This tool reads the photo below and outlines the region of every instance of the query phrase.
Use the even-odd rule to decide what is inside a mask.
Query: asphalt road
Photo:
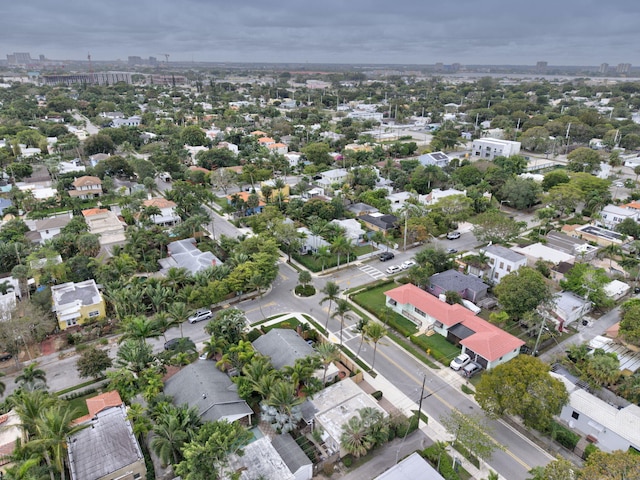
[[[279,265],[279,274],[272,287],[262,298],[242,302],[236,306],[244,310],[250,323],[277,314],[292,312],[303,312],[313,316],[323,325],[328,322],[329,329],[338,339],[340,327],[339,321],[328,316],[327,304],[319,305],[323,296],[320,291],[329,279],[336,282],[344,289],[361,286],[385,275],[384,270],[391,264],[398,264],[412,257],[416,251],[396,252],[396,257],[390,262],[381,262],[375,257],[367,262],[357,262],[332,273],[314,276],[313,283],[319,291],[314,297],[299,298],[293,294],[299,273],[282,260]],[[383,339],[378,345],[375,364],[376,370],[410,398],[417,402],[423,376],[427,377],[423,410],[430,418],[437,419],[445,415],[453,408],[466,412],[482,413],[479,407],[465,394],[460,391],[460,379],[450,369],[431,370],[413,358],[389,339]],[[490,462],[490,466],[506,478],[526,478],[527,471],[532,467],[548,463],[552,458],[518,433],[499,421],[492,421],[494,440],[508,447],[505,452],[496,452]],[[56,354],[39,359],[41,368],[45,369],[51,390],[56,391],[82,382],[75,369],[76,356],[61,358]],[[475,245],[476,241],[471,232],[466,232],[457,240],[436,239],[435,243],[442,248],[452,247],[462,250]],[[194,324],[185,323],[182,328],[183,334],[200,346],[209,337],[204,331],[205,322]],[[212,213],[216,235],[224,233],[235,237],[241,232],[216,213]],[[354,352],[358,350],[359,338],[352,330],[354,320],[348,319],[343,333],[344,341]],[[366,344],[362,347],[361,356],[368,364],[373,364],[373,348]],[[12,374],[4,378],[7,388],[5,395],[10,394],[14,387]],[[149,340],[157,352],[163,349],[164,338]],[[166,338],[179,337],[181,333],[178,327],[167,332]],[[118,344],[110,344],[109,349],[111,355],[115,356]]]

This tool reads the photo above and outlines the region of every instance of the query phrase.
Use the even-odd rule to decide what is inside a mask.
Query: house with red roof
[[[462,353],[466,353],[477,363],[488,370],[517,356],[525,342],[477,316],[473,312],[458,304],[450,305],[412,284],[406,284],[386,292],[386,305],[393,310],[411,321],[424,330],[432,330],[443,336],[452,343],[462,347]]]

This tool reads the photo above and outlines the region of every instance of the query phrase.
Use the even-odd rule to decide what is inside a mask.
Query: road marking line
[[[405,369],[387,355],[382,351],[378,351],[378,354],[386,358],[389,362],[395,366],[416,383],[416,387],[422,385],[422,379],[418,379],[415,375]],[[533,468],[527,464],[507,448],[505,448],[505,452],[528,471],[529,471]],[[455,407],[441,397],[435,392],[429,389],[429,390],[429,394],[433,397],[437,398],[439,401],[452,410],[455,410]],[[497,445],[501,445],[492,437],[491,438]],[[414,361],[417,360],[413,357],[409,357]],[[529,443],[533,443],[530,440]],[[401,350],[402,353],[406,353],[404,352]]]

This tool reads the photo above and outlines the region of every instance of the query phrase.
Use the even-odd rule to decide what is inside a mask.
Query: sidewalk
[[[381,375],[374,377],[363,371],[363,379],[376,390],[382,391],[386,400],[407,417],[413,416],[418,409],[418,404],[412,400]],[[394,441],[382,448],[386,452],[375,456],[376,474],[379,474],[396,464],[396,456],[400,459],[419,448],[424,448],[432,442],[427,443],[410,451],[406,451],[402,456],[396,454],[400,447],[394,446]],[[452,441],[452,437],[436,419],[428,415],[428,424],[420,423],[420,430],[433,442],[441,441],[446,442]],[[482,461],[480,469],[477,468],[451,447],[448,450],[460,460],[463,467],[476,479],[486,478],[493,469],[486,462]],[[443,368],[441,372],[437,372],[450,384],[464,382],[460,376]],[[307,322],[301,313],[291,313],[265,323],[265,325],[277,323],[290,318],[295,318],[301,322]],[[368,478],[374,478],[357,472],[361,469],[365,468],[366,464],[343,477],[352,480]],[[330,333],[330,341],[337,343],[338,339]],[[391,449],[393,455],[389,454],[389,450],[384,449]],[[373,459],[366,463],[372,463]]]

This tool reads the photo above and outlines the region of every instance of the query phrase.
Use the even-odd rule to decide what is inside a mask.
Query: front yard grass
[[[390,290],[396,286],[393,282],[388,282],[371,289],[352,296],[352,300],[357,304],[380,319],[384,319],[383,309],[385,306],[386,299],[384,292]],[[418,327],[412,322],[396,312],[391,312],[387,321],[388,325],[394,328],[400,333],[405,336],[409,336],[417,333]]]
[[[411,341],[425,351],[429,351],[430,355],[445,366],[448,366],[451,360],[461,353],[461,349],[452,344],[443,337],[437,333],[430,336],[424,334],[417,336],[413,336]]]

